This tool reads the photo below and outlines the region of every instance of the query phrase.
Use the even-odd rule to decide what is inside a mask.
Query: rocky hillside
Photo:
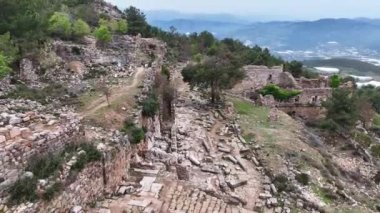
[[[20,51],[13,55],[10,47],[25,48],[20,38],[25,36],[9,28],[11,32],[0,37],[0,55],[7,59],[0,66],[0,212],[71,212],[75,213],[84,212],[246,212],[379,212],[379,157],[375,151],[379,140],[375,130],[358,125],[355,137],[346,138],[306,124],[304,120],[285,114],[276,104],[265,105],[229,90],[242,80],[244,85],[265,85],[268,80],[273,83],[278,76],[286,76],[294,85],[325,84],[327,80],[294,79],[290,73],[284,72],[278,66],[273,74],[267,74],[265,65],[280,65],[283,61],[271,55],[267,49],[245,47],[241,43],[231,40],[218,41],[208,32],[191,38],[175,33],[168,33],[147,25],[143,16],[137,8],[130,8],[124,12],[101,1],[62,1],[69,9],[63,10],[51,5],[47,39],[43,37],[31,51]],[[253,69],[259,67],[262,72],[257,78],[245,77],[242,66],[247,64],[260,65],[247,67]],[[79,23],[80,13],[91,9],[94,16]],[[68,35],[65,30],[67,26],[75,33]],[[29,4],[19,6],[39,10]],[[13,4],[8,3],[9,10],[14,9]]]

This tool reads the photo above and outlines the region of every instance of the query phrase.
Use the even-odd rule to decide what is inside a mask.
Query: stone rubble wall
[[[119,147],[115,147],[103,153],[105,159],[102,161],[93,163],[85,168],[77,177],[75,182],[67,186],[61,194],[53,200],[47,203],[43,202],[39,203],[36,212],[68,212],[75,206],[86,206],[96,202],[99,199],[104,198],[105,195],[110,194],[116,191],[119,185],[126,176],[129,164],[128,163],[131,157],[132,153],[129,148],[120,146]]]
[[[0,196],[9,185],[16,181],[25,168],[29,160],[36,156],[39,156],[51,152],[55,152],[62,149],[69,140],[79,134],[80,126],[80,120],[75,113],[73,113],[68,109],[61,109],[53,110],[51,114],[46,112],[48,109],[36,102],[25,100],[12,100],[6,99],[0,101],[0,180]]]

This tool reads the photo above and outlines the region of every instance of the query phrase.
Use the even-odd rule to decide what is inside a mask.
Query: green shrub
[[[0,52],[0,79],[4,77],[9,73],[13,70],[9,67],[10,62],[9,58],[8,58]]]
[[[320,121],[320,123],[316,125],[322,129],[333,131],[336,131],[337,130],[339,126],[331,119],[327,119]]]
[[[340,85],[342,81],[342,80],[338,75],[334,75],[330,77],[330,87],[334,88],[338,88]]]
[[[111,41],[112,39],[112,35],[107,26],[103,25],[100,25],[99,27],[95,29],[94,34],[97,40],[103,43],[106,43]]]
[[[162,66],[161,70],[161,74],[165,75],[167,78],[168,79],[170,79],[170,71],[166,66]]]
[[[366,134],[361,132],[355,131],[353,136],[354,140],[358,142],[364,147],[368,148],[373,142],[372,138],[370,136]]]
[[[121,33],[119,34],[123,34],[127,33],[128,29],[128,24],[126,20],[125,19],[121,19],[117,21],[117,28],[116,32]]]
[[[44,179],[49,177],[55,174],[61,167],[64,160],[63,154],[54,154],[50,153],[44,156],[36,158],[31,160],[29,165],[28,165],[26,170],[32,172],[36,178],[40,179]]]
[[[380,157],[380,145],[373,145],[371,148],[372,155],[375,157]]]
[[[71,170],[74,171],[79,171],[83,170],[88,163],[101,160],[102,156],[101,152],[98,150],[96,148],[93,144],[85,143],[81,143],[75,151],[82,150],[85,152],[78,155],[75,163],[72,165]]]
[[[131,136],[130,141],[131,139],[131,143],[135,144],[139,143],[143,138],[144,140],[145,134],[145,133],[143,129],[141,128],[133,128],[131,132]]]
[[[37,183],[37,179],[35,177],[31,178],[25,178],[19,179],[9,188],[10,200],[11,204],[17,204],[28,201],[33,202],[37,200],[38,198],[36,192]]]
[[[141,142],[144,138],[145,136],[145,132],[144,128],[140,128],[135,125],[132,121],[128,120],[127,119],[124,123],[124,127],[120,131],[126,134],[127,134],[129,139],[132,144],[137,144]]]
[[[278,175],[274,178],[273,183],[276,187],[278,191],[278,192],[289,191],[287,192],[292,191],[294,190],[294,186],[293,186],[285,175],[279,174],[281,175]]]
[[[70,35],[72,31],[72,26],[69,15],[67,13],[61,12],[56,12],[50,17],[49,22],[49,28],[48,26],[49,31],[55,35],[65,38],[68,38]]]
[[[91,32],[91,30],[88,24],[81,19],[77,19],[73,24],[73,34],[75,37],[79,37],[79,38],[90,34]]]
[[[266,86],[259,91],[263,96],[269,95],[273,95],[274,99],[280,101],[285,101],[300,94],[302,92],[295,90],[289,90],[281,88],[279,86],[272,84],[270,84]]]
[[[295,177],[296,180],[303,185],[308,185],[310,180],[310,178],[308,174],[304,173],[299,173],[301,174],[297,174]]]
[[[46,201],[49,201],[53,199],[55,195],[59,193],[62,189],[63,187],[61,182],[57,182],[55,183],[51,186],[46,189],[45,193],[44,193],[42,198]]]
[[[150,92],[150,93],[146,99],[142,102],[142,115],[146,117],[154,117],[159,108],[159,104],[157,96],[154,92]]]

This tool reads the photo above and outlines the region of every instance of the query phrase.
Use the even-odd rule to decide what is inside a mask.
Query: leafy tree
[[[292,61],[290,62],[286,62],[284,65],[284,70],[291,73],[295,78],[297,78],[301,77],[301,76],[303,72],[303,64],[300,62],[296,61]]]
[[[11,36],[9,32],[6,33],[0,36],[0,52],[1,52],[8,57],[8,61],[11,63],[15,60],[17,59],[18,51],[18,49],[14,42],[11,40]]]
[[[4,55],[0,52],[0,79],[4,77],[12,70],[9,66],[10,60]]]
[[[135,36],[139,34],[139,33],[143,36],[145,37],[149,35],[148,29],[149,31],[149,25],[147,24],[145,14],[135,7],[131,6],[124,11],[124,13],[126,16],[128,24],[128,34]]]
[[[362,98],[368,98],[369,102],[370,102],[377,113],[380,113],[380,88],[376,88],[372,86],[367,86],[363,87],[358,90],[357,91],[358,96]]]
[[[72,27],[73,33],[73,35],[76,37],[82,37],[87,35],[91,33],[91,30],[89,26],[86,22],[81,19],[77,19],[73,24],[73,29]]]
[[[68,38],[70,35],[72,31],[72,26],[69,15],[66,13],[60,12],[56,12],[50,17],[49,22],[49,28],[48,26],[49,31],[55,35],[65,38]]]
[[[116,31],[121,34],[123,34],[127,33],[128,29],[128,24],[126,20],[124,19],[120,19],[119,21],[118,19],[117,25],[117,29]]]
[[[97,40],[103,44],[111,41],[112,40],[112,36],[110,31],[109,30],[107,26],[103,25],[99,26],[99,27],[95,29],[94,34]]]
[[[231,88],[239,81],[243,79],[245,75],[243,70],[238,66],[233,64],[232,61],[226,58],[212,56],[214,57],[207,58],[204,62],[197,64],[193,65],[189,65],[181,71],[185,82],[189,82],[191,87],[197,86],[202,89],[211,89],[211,102],[214,103],[220,98],[220,91],[226,89]]]
[[[330,87],[334,88],[338,88],[340,86],[342,79],[341,80],[340,76],[336,75],[334,75],[330,77]]]
[[[332,95],[327,101],[322,104],[327,109],[327,113],[326,118],[332,121],[342,127],[346,129],[351,129],[355,124],[358,119],[358,113],[357,96],[350,91],[351,90],[340,88],[336,88],[338,89],[333,90]]]

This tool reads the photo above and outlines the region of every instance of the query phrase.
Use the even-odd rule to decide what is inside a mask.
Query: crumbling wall
[[[68,143],[68,139],[80,134],[80,118],[77,117],[76,114],[65,108],[51,111],[54,114],[47,113],[48,109],[36,102],[25,100],[17,100],[5,99],[0,101],[0,180],[0,192],[2,192],[11,184],[15,182],[28,162],[32,157],[60,150]]]
[[[317,79],[307,79],[303,77],[296,79],[298,83],[301,88],[325,88],[329,87],[329,83],[327,78],[321,77]]]

